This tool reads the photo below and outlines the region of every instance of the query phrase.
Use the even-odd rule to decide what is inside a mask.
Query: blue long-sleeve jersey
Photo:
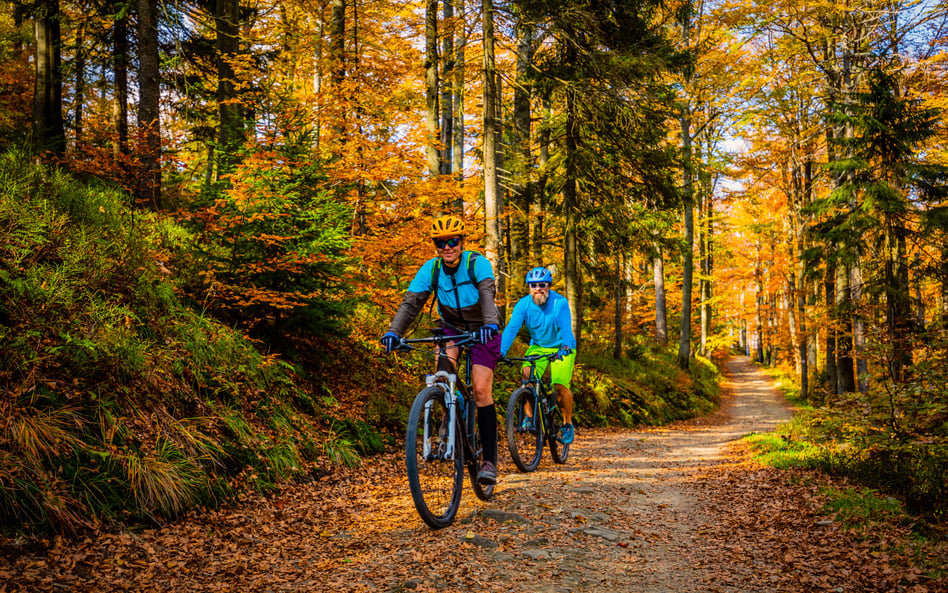
[[[546,348],[566,347],[576,349],[576,341],[572,331],[571,316],[567,299],[551,289],[548,301],[541,307],[535,304],[529,294],[518,301],[513,310],[511,318],[503,333],[501,347],[501,356],[505,356],[521,328],[525,325],[530,333],[530,345]]]

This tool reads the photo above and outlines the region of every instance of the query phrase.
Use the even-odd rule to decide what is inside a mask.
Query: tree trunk
[[[465,58],[464,54],[467,43],[466,23],[464,18],[465,10],[465,0],[453,0],[459,17],[455,27],[457,38],[455,45],[454,78],[454,103],[453,146],[444,148],[453,150],[453,169],[456,181],[463,185],[464,175],[464,86]],[[463,218],[464,214],[463,199],[459,193],[453,208],[456,213]]]
[[[661,245],[656,241],[653,245],[654,251],[652,259],[653,263],[653,276],[655,296],[655,309],[656,315],[655,336],[657,343],[663,347],[667,345],[668,341],[667,328],[667,313],[665,287],[664,272],[663,254]]]
[[[516,29],[517,39],[517,60],[516,65],[517,81],[514,86],[513,115],[514,158],[511,167],[514,181],[512,191],[513,206],[510,210],[510,265],[512,277],[518,281],[532,265],[528,260],[530,241],[530,222],[529,215],[532,211],[535,191],[530,179],[533,172],[531,149],[531,98],[526,79],[527,70],[533,59],[533,26],[518,21]]]
[[[506,239],[508,232],[504,225],[507,195],[507,186],[503,180],[509,176],[509,172],[505,168],[505,151],[503,137],[502,75],[495,70],[496,83],[494,88],[495,98],[494,118],[495,126],[495,166],[497,187],[496,192],[496,231],[498,239],[498,263],[495,269],[496,275],[496,287],[497,293],[500,297],[497,303],[501,319],[505,319],[508,299],[507,290],[507,280],[509,276],[507,260]]]
[[[683,189],[683,217],[684,229],[681,320],[679,348],[677,358],[678,366],[683,369],[689,369],[691,352],[691,332],[692,298],[694,263],[694,231],[693,210],[694,204],[692,139],[691,122],[691,104],[686,100],[682,106],[680,121],[682,143]],[[682,29],[682,45],[688,47],[690,40],[691,14],[683,14]]]
[[[484,88],[483,111],[483,146],[486,240],[485,251],[495,270],[503,269],[502,219],[502,202],[498,190],[496,115],[497,100],[496,73],[494,55],[493,7],[492,0],[482,0],[484,38],[483,43],[483,82]]]
[[[826,340],[825,347],[825,373],[827,381],[827,387],[830,392],[835,393],[837,389],[839,373],[837,361],[837,348],[836,329],[833,323],[833,319],[829,319],[830,323],[826,330],[825,336]],[[836,270],[836,266],[832,262],[828,262],[826,267],[824,279],[824,299],[827,309],[831,308],[835,302],[836,298],[835,294],[836,290],[835,282]]]
[[[445,25],[443,48],[443,73],[442,78],[443,84],[441,98],[441,147],[442,153],[441,174],[450,176],[453,172],[453,134],[454,114],[453,114],[455,53],[454,46],[454,19],[453,0],[444,0],[444,8],[443,13]]]
[[[624,273],[623,256],[617,253],[615,256],[616,260],[615,269],[615,278],[614,299],[615,303],[614,318],[614,341],[613,356],[614,360],[620,360],[622,355],[623,333],[623,319]]]
[[[75,104],[73,125],[75,133],[76,148],[81,149],[83,142],[84,108],[86,84],[85,73],[87,52],[85,34],[88,19],[81,18],[78,23],[76,33],[76,44],[75,67],[76,71],[75,84]],[[88,13],[91,9],[87,6],[82,6],[83,11]]]
[[[861,270],[861,264],[858,260],[850,270],[850,278],[852,310],[854,365],[854,391],[857,387],[860,393],[867,393],[869,388],[868,362],[866,356],[866,337],[865,320],[861,309],[863,284]]]
[[[754,273],[756,289],[755,308],[757,347],[756,359],[758,363],[764,363],[764,329],[763,318],[764,296],[761,246],[759,242],[756,245],[756,252]]]
[[[335,91],[344,83],[346,71],[345,40],[345,32],[347,0],[331,0],[329,43],[329,51],[331,64],[330,69],[330,79]]]
[[[900,221],[891,219],[886,226],[887,259],[885,273],[886,289],[886,321],[892,352],[889,369],[892,380],[901,383],[905,378],[905,370],[912,365],[912,353],[910,339],[910,331],[912,320],[908,274],[905,231]]]
[[[562,190],[565,219],[564,262],[565,290],[571,313],[574,334],[579,344],[582,324],[581,281],[580,259],[578,255],[579,244],[578,237],[577,154],[575,103],[574,90],[567,86],[566,96],[565,161],[565,177]],[[575,56],[569,56],[568,63],[572,61]]]
[[[548,169],[550,138],[550,123],[552,119],[552,102],[548,93],[542,98],[542,118],[543,124],[538,133],[538,142],[539,146],[538,165],[539,171],[534,198],[531,205],[531,217],[533,224],[533,233],[531,239],[531,255],[533,260],[538,263],[544,261],[543,252],[543,246],[545,217],[544,213],[548,195],[547,182],[549,178]]]
[[[701,223],[699,226],[702,230],[699,243],[700,277],[699,282],[700,340],[699,355],[709,357],[707,343],[711,333],[712,317],[712,272],[713,204],[709,187],[707,193],[703,193],[702,202],[703,206],[700,218]]]
[[[139,81],[139,101],[138,122],[141,132],[142,143],[138,152],[142,170],[136,192],[139,203],[149,204],[153,210],[161,209],[161,166],[160,115],[159,111],[160,93],[159,51],[157,21],[158,12],[156,0],[137,0],[138,21],[139,57],[138,77]]]
[[[220,123],[219,134],[219,148],[221,152],[219,158],[218,173],[219,177],[227,176],[238,159],[237,153],[242,143],[244,130],[233,62],[239,55],[239,0],[217,0],[216,5],[215,23],[217,30],[217,38],[216,42],[218,83],[217,96]]]
[[[33,121],[34,146],[37,152],[49,151],[60,156],[65,150],[65,130],[62,107],[61,29],[60,25],[61,15],[58,0],[43,0],[36,8],[34,27],[36,46],[36,54],[34,59],[35,73],[35,82],[32,111]]]
[[[113,123],[116,135],[116,141],[113,148],[115,159],[120,162],[128,152],[128,79],[127,75],[129,62],[128,55],[129,48],[128,37],[128,6],[126,2],[118,1],[113,4],[116,15],[112,26],[113,40],[113,57],[112,64],[114,84]]]
[[[836,266],[836,287],[835,302],[837,314],[837,370],[838,374],[836,390],[838,394],[851,392],[855,392],[855,369],[853,357],[853,325],[850,276],[848,267],[841,262]]]
[[[425,68],[427,129],[428,133],[425,144],[426,158],[429,172],[433,177],[442,173],[440,152],[438,148],[439,132],[439,78],[438,73],[437,22],[438,0],[426,0],[425,25],[426,55],[424,64]]]

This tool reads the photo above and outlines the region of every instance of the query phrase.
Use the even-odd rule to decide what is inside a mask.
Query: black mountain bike
[[[517,362],[527,362],[530,366],[529,378],[522,379],[522,385],[511,394],[508,404],[506,418],[506,434],[509,451],[516,466],[523,472],[532,472],[539,466],[545,435],[553,461],[559,464],[566,463],[570,446],[561,442],[559,434],[562,424],[561,414],[557,407],[557,394],[552,385],[552,378],[544,379],[536,374],[537,361],[544,359],[552,361],[559,355],[555,353],[535,355],[519,358],[507,358],[503,361],[511,365]]]
[[[445,356],[444,348],[450,341],[460,348],[458,364],[460,375],[441,370],[426,376],[426,386],[417,394],[409,414],[406,439],[406,466],[411,494],[417,511],[426,524],[435,529],[447,527],[452,523],[459,507],[464,478],[464,466],[466,461],[472,487],[478,499],[487,500],[493,495],[494,486],[477,483],[477,474],[483,455],[471,380],[471,360],[469,347],[474,341],[475,333],[467,332],[448,337],[436,329],[431,337],[401,340],[400,350],[415,350],[412,344],[429,343],[434,345],[434,356]]]

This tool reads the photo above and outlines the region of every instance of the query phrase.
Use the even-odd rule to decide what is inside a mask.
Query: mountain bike
[[[458,368],[461,374],[441,370],[426,376],[425,386],[415,398],[409,414],[406,439],[406,466],[411,494],[417,511],[426,524],[435,529],[447,527],[452,523],[459,507],[464,478],[464,467],[466,461],[472,487],[476,496],[484,501],[491,498],[495,485],[478,484],[477,474],[483,455],[472,385],[472,364],[469,348],[474,342],[475,332],[461,332],[450,337],[437,328],[431,337],[401,340],[399,350],[417,350],[416,344],[432,344],[435,357],[447,357],[444,351],[447,344],[453,342],[459,349]]]
[[[552,378],[547,379],[537,376],[536,367],[539,360],[545,359],[552,361],[558,357],[557,352],[546,354],[538,354],[520,358],[516,357],[505,358],[503,362],[511,365],[517,362],[524,362],[530,365],[529,377],[522,379],[522,385],[511,394],[508,404],[506,418],[506,434],[509,451],[516,466],[523,472],[532,472],[539,466],[545,435],[553,461],[559,464],[566,463],[570,446],[561,442],[559,434],[562,424],[561,414],[557,407],[557,394],[552,384]]]

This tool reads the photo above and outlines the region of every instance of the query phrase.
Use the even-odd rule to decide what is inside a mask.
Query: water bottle
[[[463,422],[465,417],[466,407],[463,395],[460,390],[456,389],[455,393],[456,397],[456,404],[459,410],[459,415]]]

